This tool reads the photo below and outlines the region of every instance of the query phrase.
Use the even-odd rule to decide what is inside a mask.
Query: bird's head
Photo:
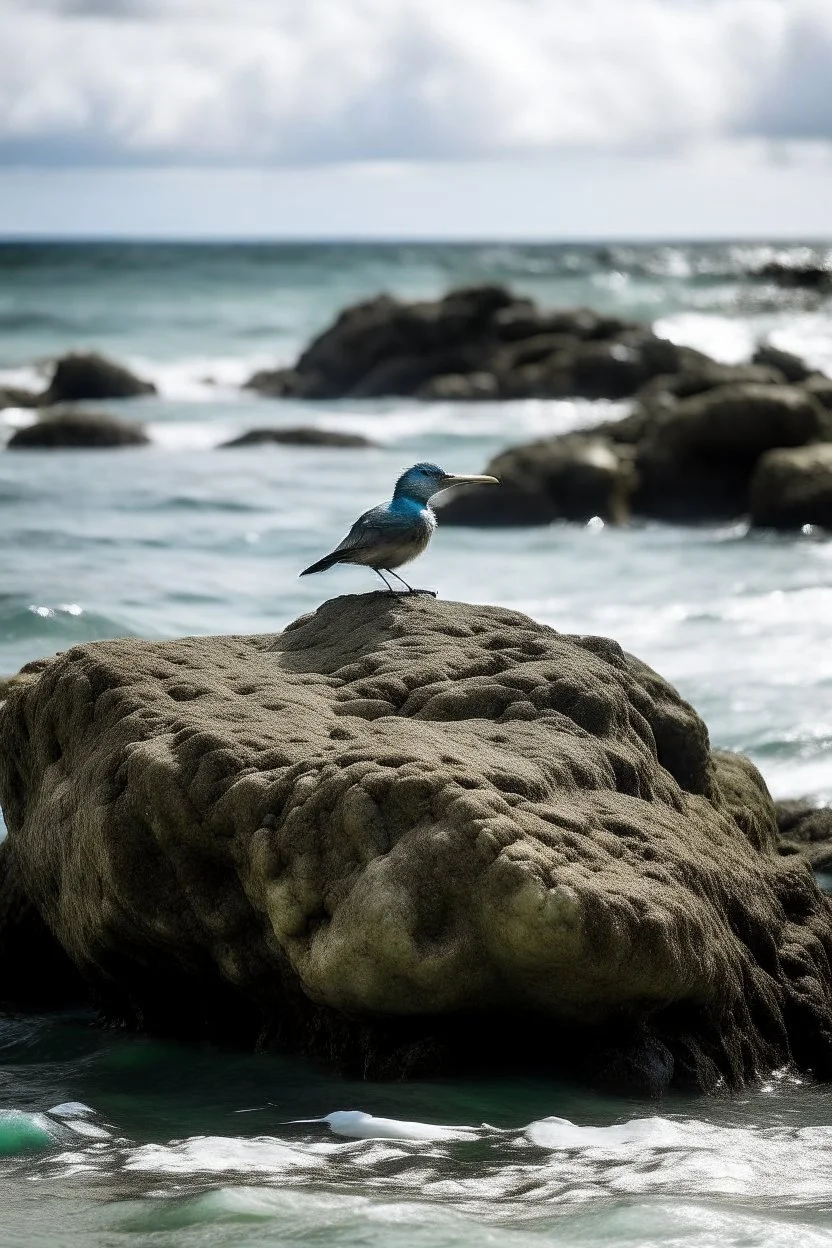
[[[499,480],[495,477],[487,475],[468,475],[447,473],[437,465],[423,462],[415,465],[406,471],[397,481],[394,495],[395,499],[405,497],[421,503],[426,503],[434,496],[442,491],[458,485],[489,484],[499,484]]]

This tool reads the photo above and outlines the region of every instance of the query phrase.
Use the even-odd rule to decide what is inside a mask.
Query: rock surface
[[[781,852],[797,852],[803,855],[815,871],[829,871],[832,866],[832,807],[819,807],[809,801],[797,799],[781,801],[776,804],[778,827],[781,838]]]
[[[799,529],[808,524],[832,530],[832,443],[820,443],[793,449],[775,449],[762,457],[756,468],[750,487],[750,511],[752,523],[757,526],[781,529]]]
[[[576,396],[614,399],[631,396],[651,378],[709,361],[703,354],[659,338],[647,326],[579,308],[546,312],[498,285],[456,289],[440,300],[408,303],[383,295],[345,309],[333,324],[309,345],[292,368],[258,372],[245,384],[263,395],[319,399],[412,396],[429,399],[458,400]]]
[[[291,1046],[366,1076],[475,1068],[585,1067],[657,1092],[672,1078],[708,1089],[721,1079],[733,1086],[791,1060],[824,1078],[832,1076],[832,911],[799,855],[779,856],[774,808],[761,777],[746,759],[710,753],[705,724],[657,674],[604,638],[563,636],[512,611],[373,593],[334,600],[274,637],[193,638],[156,644],[124,639],[78,646],[49,663],[36,681],[13,691],[0,710],[0,791],[20,904],[32,905],[84,976],[106,1013],[152,1030]]]
[[[57,361],[49,387],[41,401],[47,404],[102,399],[126,398],[156,393],[156,387],[151,383],[140,379],[126,368],[95,353],[71,353]]]
[[[777,447],[799,447],[794,464],[813,464],[818,481],[826,452],[822,446],[807,445],[832,437],[832,414],[806,387],[777,384],[779,374],[770,369],[764,381],[760,379],[761,366],[745,366],[744,373],[759,379],[725,383],[731,371],[717,366],[655,379],[656,383],[642,390],[631,413],[623,419],[510,448],[490,461],[483,471],[498,476],[505,485],[498,498],[453,497],[441,509],[442,521],[454,524],[544,524],[556,519],[586,520],[596,515],[615,522],[634,514],[675,521],[733,518],[748,514],[751,481]]]
[[[148,445],[150,440],[141,425],[104,413],[68,410],[44,413],[38,422],[15,431],[7,444],[8,450],[99,449]]]
[[[293,427],[291,428],[260,428],[247,431],[220,445],[219,449],[231,449],[257,445],[266,445],[271,444],[307,447],[330,447],[350,449],[371,448],[377,444],[361,435],[325,430],[312,427]]]

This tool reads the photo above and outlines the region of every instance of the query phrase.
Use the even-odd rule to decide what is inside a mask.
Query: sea
[[[0,384],[43,387],[53,359],[72,349],[98,349],[156,383],[156,396],[99,406],[145,425],[153,442],[144,450],[3,453],[5,440],[32,412],[0,410],[0,675],[76,643],[103,638],[276,631],[331,596],[376,589],[370,571],[345,567],[299,581],[298,571],[333,547],[361,511],[389,496],[396,476],[416,460],[432,460],[452,472],[477,472],[504,446],[626,413],[628,404],[552,401],[451,404],[392,399],[310,403],[260,398],[240,386],[255,369],[285,364],[347,304],[385,290],[407,298],[433,297],[461,283],[500,282],[549,306],[586,305],[654,324],[660,334],[729,362],[746,360],[762,339],[795,352],[832,375],[832,299],[752,275],[771,260],[792,268],[832,262],[832,245],[769,243],[599,245],[0,243]],[[0,1248],[313,1248],[543,1248],[548,1245],[707,1248],[832,1245],[832,1091],[786,1069],[742,1094],[613,1100],[559,1077],[472,1078],[381,1084],[349,1081],[307,1062],[277,1054],[229,1052],[100,1029],[90,1014],[0,1017]],[[450,599],[501,604],[564,631],[612,636],[669,678],[706,718],[714,745],[745,751],[759,764],[774,795],[832,802],[832,537],[816,530],[790,535],[748,531],[744,523],[608,526],[596,521],[499,531],[440,527],[428,553],[411,569],[414,582]],[[300,425],[365,434],[376,446],[361,450],[269,446],[229,450],[219,444],[250,428]]]

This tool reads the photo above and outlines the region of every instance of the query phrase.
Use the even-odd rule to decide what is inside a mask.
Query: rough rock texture
[[[154,385],[139,378],[124,367],[95,353],[71,353],[57,361],[49,387],[42,401],[48,404],[98,399],[135,397],[157,392]]]
[[[76,411],[57,411],[43,414],[38,422],[15,431],[7,444],[8,450],[95,449],[148,445],[150,440],[141,425],[104,413]]]
[[[439,301],[407,303],[383,295],[345,309],[334,323],[309,345],[291,369],[258,372],[245,384],[263,395],[324,399],[415,395],[421,398],[455,400],[577,396],[612,399],[630,396],[651,378],[708,362],[703,354],[658,338],[648,327],[579,308],[546,312],[498,285],[456,289]]]
[[[516,613],[404,595],[371,594],[333,600],[275,637],[100,642],[76,647],[49,664],[37,681],[12,692],[0,711],[0,793],[22,897],[35,906],[107,1011],[154,1030],[216,1035],[292,1046],[365,1074],[397,1074],[486,1064],[557,1071],[582,1061],[596,1073],[659,1090],[671,1077],[703,1087],[740,1082],[791,1059],[825,1078],[832,1075],[831,910],[800,857],[778,855],[774,807],[759,774],[746,759],[710,753],[705,724],[658,675],[605,638],[563,636]]]
[[[220,449],[231,449],[256,445],[272,444],[308,447],[332,447],[350,449],[370,448],[377,445],[361,435],[344,433],[309,427],[294,427],[290,428],[259,428],[247,431],[220,445]]]
[[[757,466],[750,487],[750,511],[752,523],[758,526],[785,529],[798,529],[808,524],[832,529],[832,443],[820,443],[794,449],[774,450],[763,456]]]
[[[804,799],[778,801],[776,808],[778,827],[781,838],[780,853],[796,852],[802,854],[815,870],[826,872],[832,868],[832,807],[819,807]]]
[[[483,471],[499,476],[505,485],[498,498],[454,497],[442,509],[443,522],[459,524],[541,524],[560,518],[584,520],[594,515],[618,521],[632,514],[677,521],[738,517],[749,511],[749,490],[756,466],[771,448],[798,447],[832,436],[832,414],[805,387],[776,384],[777,372],[761,380],[711,384],[730,373],[716,366],[656,379],[656,384],[642,389],[631,413],[622,419],[508,449],[490,461]],[[821,446],[807,446],[794,460],[814,464],[818,473],[825,454]],[[763,366],[752,366],[758,377]]]

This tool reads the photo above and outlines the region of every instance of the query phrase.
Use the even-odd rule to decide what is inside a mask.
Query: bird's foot
[[[437,596],[437,591],[427,589],[415,588],[411,588],[408,592],[415,595],[425,595],[430,596],[435,599]]]

